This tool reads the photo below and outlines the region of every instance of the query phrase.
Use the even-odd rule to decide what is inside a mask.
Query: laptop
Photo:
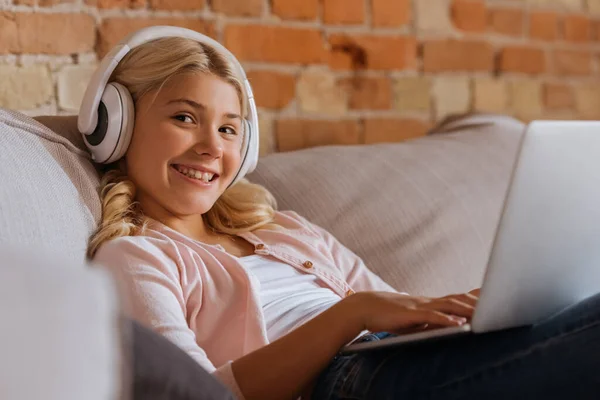
[[[600,292],[600,122],[576,121],[533,121],[527,128],[516,160],[485,273],[478,303],[470,323],[459,327],[444,328],[387,338],[377,341],[349,344],[341,350],[346,353],[431,340],[437,340],[457,335],[476,334],[535,324],[584,299]]]

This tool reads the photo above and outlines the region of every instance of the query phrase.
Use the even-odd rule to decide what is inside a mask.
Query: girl
[[[594,369],[600,366],[599,298],[593,298],[536,326],[413,346],[348,355],[338,354],[341,347],[354,340],[377,340],[385,336],[434,327],[459,326],[471,319],[478,292],[435,298],[413,297],[397,292],[368,269],[360,259],[327,232],[294,213],[276,211],[274,198],[264,188],[236,178],[242,163],[241,150],[247,129],[243,121],[248,112],[248,95],[230,59],[209,45],[184,37],[160,38],[134,48],[121,60],[109,80],[123,85],[131,94],[136,108],[133,135],[124,158],[109,166],[102,183],[103,218],[100,227],[90,242],[89,255],[113,270],[131,295],[131,315],[177,345],[227,385],[241,399],[292,399],[300,396],[317,400],[348,399],[502,399],[510,397],[547,398],[561,397],[598,398],[600,377]]]

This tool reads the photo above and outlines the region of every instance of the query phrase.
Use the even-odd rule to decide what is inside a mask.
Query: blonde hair
[[[225,80],[234,86],[240,98],[241,109],[247,114],[247,98],[243,84],[229,61],[212,48],[189,39],[171,37],[158,39],[135,48],[120,62],[110,79],[123,85],[130,91],[135,104],[144,95],[155,90],[159,91],[170,78],[185,73],[211,73]],[[123,236],[142,235],[148,223],[139,205],[135,200],[136,188],[125,172],[123,161],[110,165],[102,178],[100,186],[100,193],[102,204],[102,218],[97,230],[90,239],[87,256],[92,257],[104,242]],[[233,235],[254,230],[272,223],[276,208],[276,202],[272,195],[263,187],[242,179],[224,192],[209,211],[202,218],[209,228],[216,232]]]

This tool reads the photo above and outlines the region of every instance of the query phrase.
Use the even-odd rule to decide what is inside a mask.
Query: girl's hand
[[[388,332],[398,334],[402,334],[434,328],[459,326],[471,320],[478,299],[479,288],[468,293],[451,295],[440,298],[415,297],[385,292],[360,292],[353,295],[344,300],[347,304],[350,311],[357,319],[362,329],[374,332]]]

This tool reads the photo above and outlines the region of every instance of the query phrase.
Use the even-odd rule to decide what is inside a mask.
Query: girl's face
[[[189,73],[173,77],[159,90],[148,93],[137,100],[133,136],[125,158],[127,174],[137,187],[136,198],[147,216],[167,215],[182,217],[203,214],[209,210],[233,180],[240,166],[243,126],[239,95],[233,85],[214,75],[206,73]]]

